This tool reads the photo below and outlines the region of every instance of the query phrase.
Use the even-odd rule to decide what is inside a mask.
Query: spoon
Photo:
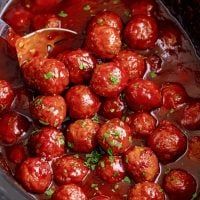
[[[46,58],[53,50],[58,43],[62,41],[70,39],[77,35],[77,32],[72,31],[72,30],[61,28],[44,28],[31,33],[17,39],[15,46],[16,47],[17,55],[19,61],[19,65],[22,66],[33,59],[35,57],[39,57]],[[0,37],[1,37],[6,40],[9,33],[12,29],[8,24],[1,19],[0,20]]]

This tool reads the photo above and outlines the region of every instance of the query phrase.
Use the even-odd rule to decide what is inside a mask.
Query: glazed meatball
[[[155,12],[157,8],[157,4],[156,4],[155,0],[142,0],[138,1],[134,1],[131,5],[131,9],[133,17],[135,15],[142,15],[140,14],[150,16],[154,15]]]
[[[163,187],[165,191],[169,196],[171,200],[175,200],[179,199],[190,200],[195,192],[196,192],[197,185],[196,181],[193,176],[186,171],[181,169],[173,169],[175,170],[171,170],[164,178],[163,183]]]
[[[182,125],[186,128],[190,130],[198,130],[200,127],[200,102],[195,102],[188,104],[184,109],[183,113],[181,117],[181,125]]]
[[[74,156],[65,156],[60,158],[59,158],[54,162],[52,168],[53,166],[54,179],[57,184],[61,185],[71,183],[79,183],[83,181],[87,174],[88,174],[89,170],[84,164],[83,160]]]
[[[175,109],[179,107],[185,103],[186,103],[188,98],[187,94],[185,90],[180,84],[176,83],[166,83],[164,84],[163,84],[161,92],[163,101],[163,106],[167,109]]]
[[[62,132],[59,131],[54,128],[49,127],[45,127],[40,130],[39,130],[32,134],[29,140],[29,148],[33,155],[35,155],[39,157],[43,157],[47,159],[47,160],[51,160],[51,159],[61,155],[64,154],[65,149],[64,148],[65,144],[65,140],[63,135]]]
[[[135,135],[141,137],[148,137],[156,127],[156,123],[157,123],[156,119],[151,115],[149,113],[141,112],[137,112],[139,113],[130,114],[132,115],[128,116],[126,120],[130,127],[132,131],[133,135]]]
[[[10,113],[8,113],[4,115],[0,118],[0,139],[1,143],[6,144],[13,144],[17,142],[20,138],[20,136],[24,135],[28,130],[30,125],[28,120],[24,117],[14,112]]]
[[[96,61],[94,57],[87,51],[85,50],[80,49],[73,51],[69,52],[65,52],[59,55],[58,58],[59,59],[64,63],[66,67],[69,71],[70,82],[76,84],[81,84],[89,81],[92,75],[92,73],[96,65]]]
[[[74,184],[66,184],[68,185],[64,185],[60,187],[59,187],[53,195],[52,200],[87,200],[87,198],[83,191],[82,191],[81,187],[78,186]]]
[[[124,50],[120,52],[115,59],[115,60],[119,65],[120,67],[124,68],[127,72],[130,81],[136,78],[141,78],[143,77],[146,70],[146,67],[144,59],[141,55],[135,52],[128,50]]]
[[[125,169],[123,165],[122,160],[120,156],[105,156],[99,161],[97,169],[97,174],[105,181],[111,183],[116,183],[122,180],[125,176]]]
[[[94,71],[91,81],[91,86],[92,88],[98,95],[106,97],[114,97],[116,96],[126,87],[128,79],[127,76],[126,72],[123,68],[119,67],[116,63],[110,62],[111,63],[106,63],[99,65],[98,64],[96,68]]]
[[[21,34],[22,33],[28,32],[31,24],[31,13],[23,8],[24,7],[13,7],[10,9],[8,11],[5,15],[4,18],[5,20],[15,31],[16,32]]]
[[[188,153],[188,157],[192,160],[200,161],[200,136],[193,136],[189,141]]]
[[[19,164],[23,162],[26,159],[27,155],[26,150],[23,144],[16,144],[16,145],[9,147],[6,148],[6,153],[7,159],[11,162],[15,164]]]
[[[125,97],[128,105],[131,109],[135,110],[139,110],[148,111],[157,108],[161,105],[162,98],[159,87],[154,83],[148,80],[137,79],[132,81],[131,81],[125,91]]]
[[[63,97],[59,96],[39,96],[33,100],[30,104],[30,111],[33,117],[33,118],[37,119],[40,123],[44,125],[48,125],[54,127],[58,127],[61,125],[65,118],[66,114],[66,110],[67,110],[65,101],[64,101]]]
[[[88,153],[92,151],[96,146],[96,135],[99,128],[99,127],[98,123],[95,122],[90,119],[86,119],[82,120],[78,120],[71,124],[68,129],[67,132],[66,136],[66,140],[68,147],[72,149],[74,151],[84,153]]]
[[[154,130],[152,134],[148,137],[148,144],[153,151],[155,152],[159,159],[163,164],[166,164],[174,161],[180,157],[186,150],[187,146],[187,139],[185,135],[174,125],[170,122],[168,121],[164,121],[162,122],[161,122],[158,128]]]
[[[131,48],[136,49],[142,50],[154,47],[156,40],[157,42],[158,34],[158,29],[157,24],[154,18],[144,15],[137,15],[132,18],[132,19],[127,25],[124,32],[124,36],[127,43]]]
[[[129,200],[143,200],[141,199],[150,200],[165,200],[165,195],[161,187],[156,183],[154,183],[146,181],[146,182],[136,184],[131,190],[129,196]]]
[[[104,25],[114,28],[120,32],[122,30],[123,26],[121,18],[115,13],[110,11],[101,11],[103,12],[99,12],[95,17],[94,16],[90,23],[88,29],[88,31],[92,28],[97,25],[100,26],[104,26]]]
[[[116,155],[121,154],[125,152],[129,149],[132,144],[131,130],[130,129],[128,125],[124,122],[117,118],[116,118],[108,121],[100,127],[97,136],[98,141],[101,146],[108,154],[113,155],[111,154]]]
[[[121,118],[125,109],[125,104],[121,97],[122,96],[118,96],[116,97],[115,97],[111,99],[105,99],[102,103],[101,108],[100,110],[103,116],[108,119],[119,118]]]
[[[106,196],[100,195],[101,196],[96,196],[91,199],[92,200],[110,200],[110,198]]]
[[[98,26],[100,25],[95,25],[88,31],[85,44],[87,49],[92,52],[97,56],[101,58],[107,59],[111,59],[115,57],[119,52],[122,44],[119,31],[115,28],[106,25]]]
[[[132,148],[125,154],[125,159],[126,167],[127,171],[131,174],[135,182],[152,181],[154,181],[158,175],[160,170],[158,160],[156,156],[153,151],[150,148],[146,147],[142,147],[136,146]]]
[[[51,182],[52,178],[52,175],[50,165],[45,161],[40,160],[42,159],[36,158],[28,158],[18,167],[15,174],[17,179],[26,190],[33,193],[44,193],[49,186]]]
[[[69,113],[72,118],[79,119],[89,118],[94,116],[98,111],[100,106],[100,102],[98,97],[93,93],[89,87],[82,85],[76,85],[78,86],[71,87],[68,91],[65,98],[68,106],[69,108]]]
[[[41,94],[50,95],[58,94],[62,93],[68,84],[69,82],[69,74],[68,69],[66,69],[64,64],[61,62],[55,59],[54,59],[35,58],[30,62],[22,67],[22,71],[25,81],[32,87],[38,90]]]
[[[9,109],[14,99],[14,94],[13,90],[11,86],[8,82],[4,80],[0,80],[0,113]]]

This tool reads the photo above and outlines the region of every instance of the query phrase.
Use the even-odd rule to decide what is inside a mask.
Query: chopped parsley
[[[45,192],[45,196],[46,194],[47,199],[51,199],[52,195],[54,194],[55,190],[51,188],[47,189]]]
[[[64,145],[65,143],[64,137],[60,137],[59,136],[58,141],[60,145]]]
[[[70,148],[73,148],[74,146],[74,144],[70,142],[67,142],[67,146]]]
[[[80,62],[79,65],[79,69],[83,70],[87,69],[87,66],[82,62]]]
[[[152,70],[149,74],[150,78],[154,79],[155,78],[157,77],[157,74],[153,71]]]
[[[113,74],[110,78],[111,83],[114,85],[120,84],[119,83],[120,81],[118,76],[114,75]]]
[[[92,7],[88,4],[86,4],[85,6],[84,4],[83,10],[85,11],[89,11],[91,8]]]
[[[44,78],[47,80],[48,80],[54,77],[54,74],[51,72],[47,72],[49,73],[44,74]]]
[[[130,183],[129,184],[131,183],[131,179],[127,176],[122,180],[126,183]]]
[[[112,149],[109,148],[107,151],[107,153],[111,156],[113,156],[113,152]]]
[[[130,17],[131,17],[131,14],[129,10],[125,10],[124,13],[125,16]]]
[[[34,100],[35,107],[36,106],[38,106],[42,104],[42,100],[44,100],[42,98],[38,98]]]
[[[58,17],[59,16],[64,18],[68,16],[68,14],[64,11],[60,11],[60,13],[58,13]]]
[[[91,183],[91,188],[96,189],[94,190],[99,190],[98,185],[98,184],[93,183],[92,185]]]
[[[92,119],[92,121],[97,122],[95,123],[99,123],[99,117],[96,113],[95,115]]]
[[[93,151],[89,154],[86,154],[86,161],[83,163],[92,170],[95,170],[96,166],[98,163],[101,157],[101,154],[100,154],[95,150]]]

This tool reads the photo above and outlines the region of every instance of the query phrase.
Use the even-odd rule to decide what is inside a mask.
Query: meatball
[[[129,46],[134,49],[137,49],[142,50],[154,47],[156,40],[157,42],[158,34],[158,29],[157,24],[154,18],[144,15],[137,15],[132,18],[132,19],[128,24],[125,29],[124,34],[125,39],[128,45]]]
[[[40,123],[44,125],[48,125],[54,127],[58,127],[61,125],[65,118],[66,114],[66,110],[67,110],[65,101],[64,101],[63,97],[59,96],[39,96],[33,100],[30,104],[30,111],[33,117],[34,118],[38,120],[39,120]]]
[[[116,118],[108,121],[100,127],[100,128],[97,135],[97,139],[102,148],[109,154],[112,155],[116,155],[121,154],[125,152],[129,149],[132,144],[131,130],[130,129],[128,125],[124,122],[117,118]]]
[[[120,156],[105,156],[99,161],[97,169],[97,174],[105,181],[111,183],[116,183],[122,180],[125,176],[125,169],[123,165],[122,160]]]
[[[95,17],[94,16],[90,23],[88,29],[89,30],[95,26],[97,25],[100,26],[104,26],[104,25],[114,28],[120,32],[118,33],[120,33],[123,27],[122,21],[120,17],[115,13],[110,11],[101,11],[103,12],[99,12]]]
[[[23,144],[16,144],[16,145],[9,147],[6,148],[6,153],[7,159],[11,162],[15,164],[19,164],[23,162],[26,159],[27,155],[26,150]]]
[[[29,30],[31,23],[31,13],[22,7],[16,6],[18,7],[13,7],[8,10],[4,17],[5,20],[15,31],[16,32],[21,34],[26,32],[26,34]]]
[[[128,116],[127,122],[129,125],[131,129],[133,134],[137,136],[143,137],[147,137],[152,134],[152,131],[156,128],[156,124],[157,122],[155,118],[151,115],[149,113],[143,112],[137,112],[139,113],[130,114],[132,115]]]
[[[119,118],[121,118],[125,109],[125,104],[121,97],[120,96],[116,96],[118,97],[115,97],[111,99],[105,99],[102,103],[102,105],[100,110],[103,116],[108,119]]]
[[[184,109],[183,113],[181,117],[181,125],[190,130],[198,130],[200,127],[200,102],[195,102],[188,104]]]
[[[165,200],[165,195],[161,187],[156,183],[154,183],[146,181],[146,182],[136,184],[131,190],[129,196],[129,200],[139,200],[143,199],[148,200]]]
[[[30,125],[28,120],[24,117],[14,112],[10,113],[8,113],[4,115],[0,118],[0,139],[1,143],[6,144],[13,144],[17,142],[19,140],[20,136],[24,135],[28,130]]]
[[[35,0],[35,2],[37,6],[38,7],[42,9],[46,9],[53,8],[59,4],[62,0]]]
[[[81,84],[90,80],[91,76],[96,64],[96,60],[95,59],[88,51],[80,49],[77,50],[69,52],[65,52],[59,55],[58,58],[64,63],[66,67],[69,71],[70,82],[76,84]]]
[[[54,179],[57,184],[61,185],[71,183],[79,183],[83,181],[87,174],[88,174],[89,170],[84,164],[83,160],[74,156],[65,156],[60,158],[59,158],[54,162],[52,168],[53,166]]]
[[[59,131],[54,128],[49,127],[45,127],[40,130],[39,130],[32,134],[29,140],[29,148],[33,155],[35,155],[39,157],[43,157],[49,160],[51,160],[51,159],[61,155],[64,154],[65,148],[64,150],[65,144],[65,140],[63,135],[62,132]]]
[[[189,141],[188,153],[188,157],[192,160],[200,161],[200,136],[193,136]]]
[[[162,98],[159,87],[154,83],[148,80],[137,79],[132,81],[131,81],[125,91],[125,97],[128,105],[131,109],[135,110],[139,110],[148,111],[157,108],[161,105]]]
[[[80,187],[74,184],[66,184],[68,185],[64,185],[60,187],[59,187],[53,195],[52,200],[87,200],[87,197],[86,196]]]
[[[106,63],[99,65],[97,65],[96,69],[95,69],[90,83],[92,88],[98,95],[106,97],[114,97],[116,96],[126,87],[128,79],[127,76],[126,72],[123,68],[119,67],[116,63],[112,62],[108,63]]]
[[[138,1],[134,1],[131,5],[131,9],[132,13],[133,16],[138,15],[142,15],[140,14],[150,16],[154,15],[157,8],[157,4],[156,4],[155,0],[142,0]]]
[[[79,119],[89,118],[94,116],[98,111],[100,106],[100,102],[98,97],[93,93],[89,87],[82,85],[76,85],[78,86],[71,87],[68,91],[65,98],[68,106],[69,108],[69,113],[72,118]]]
[[[30,62],[23,67],[22,70],[23,75],[26,82],[32,87],[38,90],[41,94],[50,95],[59,94],[63,92],[66,87],[69,83],[69,74],[68,69],[66,69],[64,64],[61,62],[55,59],[54,59],[35,58]]]
[[[128,50],[124,50],[120,52],[115,59],[115,60],[119,65],[120,67],[124,68],[127,72],[130,81],[136,78],[141,78],[143,77],[146,70],[146,67],[144,59],[141,55],[135,52]]]
[[[33,193],[44,193],[49,186],[51,182],[52,178],[52,174],[50,166],[47,161],[42,161],[41,159],[37,158],[27,158],[16,170],[16,174],[15,174],[17,179],[26,190]]]
[[[14,94],[13,90],[11,86],[8,82],[4,80],[0,80],[0,113],[9,109],[14,99]]]
[[[119,31],[115,28],[106,25],[98,26],[100,25],[95,25],[88,31],[85,44],[87,49],[92,52],[97,56],[101,58],[107,59],[111,59],[115,57],[119,52],[122,44]]]
[[[88,153],[92,151],[96,146],[96,135],[99,128],[99,127],[98,123],[95,122],[90,119],[86,119],[82,120],[78,120],[71,124],[68,129],[67,132],[66,137],[67,145],[74,151],[84,153]]]
[[[142,147],[136,146],[132,148],[125,154],[125,158],[126,168],[127,170],[132,176],[135,181],[136,182],[151,181],[155,181],[155,180],[158,175],[160,171],[158,159],[157,158],[153,151],[150,148],[146,147]]]
[[[164,121],[162,122],[161,122],[158,128],[154,130],[152,134],[148,137],[148,144],[153,151],[155,152],[159,159],[163,164],[166,164],[174,161],[180,157],[186,150],[187,146],[187,139],[185,135],[174,125],[170,122],[168,121]]]
[[[163,187],[165,191],[169,196],[171,200],[175,200],[179,199],[190,200],[195,192],[196,192],[197,186],[196,180],[195,180],[193,176],[186,171],[181,169],[172,169],[164,178],[163,183]]]
[[[163,84],[161,92],[163,100],[163,106],[167,109],[175,109],[179,107],[185,103],[186,103],[188,98],[187,94],[185,90],[180,84],[176,83],[166,83],[164,84]]]
[[[110,200],[110,198],[106,196],[100,195],[101,196],[96,196],[91,199],[92,200]]]

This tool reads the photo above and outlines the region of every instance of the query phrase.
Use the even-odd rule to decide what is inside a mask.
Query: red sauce
[[[154,73],[150,72],[151,68],[147,64],[148,70],[145,75],[145,78],[151,80],[159,85],[165,82],[177,82],[183,85],[188,95],[193,98],[200,98],[200,85],[199,72],[200,62],[188,37],[175,20],[161,4],[159,4],[158,14],[156,16],[159,28],[159,39],[157,40],[155,48],[151,50],[142,50],[137,52],[140,53],[145,57],[156,54],[160,57],[162,61],[161,65],[162,69]],[[125,25],[130,19],[130,9],[131,0],[118,1],[110,0],[74,0],[62,1],[55,9],[49,10],[40,10],[33,6],[31,0],[22,0],[13,5],[13,7],[24,7],[30,12],[33,17],[37,14],[44,14],[44,12],[49,15],[55,14],[61,22],[61,26],[78,32],[78,37],[73,45],[73,48],[78,48],[83,46],[86,33],[86,29],[88,22],[94,15],[100,11],[106,10],[113,11],[119,15]],[[25,88],[16,58],[11,50],[2,39],[0,42],[0,79],[4,79],[11,83],[16,93],[16,98],[14,102],[13,109],[24,114],[31,122],[27,101],[36,95],[30,90]],[[91,172],[84,181],[81,186],[89,199],[97,195],[104,195],[108,196],[113,200],[127,199],[128,192],[132,184],[122,181],[116,184],[110,184],[103,181],[93,172]],[[189,159],[187,152],[175,162],[165,165],[160,164],[161,172],[156,182],[161,183],[165,174],[169,169],[178,168],[184,169],[193,175],[198,183],[200,182],[200,160],[196,159]],[[152,112],[159,122],[161,119],[168,119],[175,122],[179,121],[182,108],[175,112],[161,108]],[[198,131],[189,131],[183,128],[182,131],[187,135],[188,139],[198,135]],[[45,199],[48,197],[45,195],[36,195],[36,198],[41,199]],[[13,173],[15,166],[8,161]],[[135,140],[135,143],[141,144],[145,142],[139,140]],[[2,145],[1,151],[4,155],[5,149]],[[63,125],[63,129],[64,131],[68,122]],[[57,187],[53,182],[51,188]],[[33,28],[30,28],[29,32],[33,31]],[[198,184],[198,193],[200,189]]]

